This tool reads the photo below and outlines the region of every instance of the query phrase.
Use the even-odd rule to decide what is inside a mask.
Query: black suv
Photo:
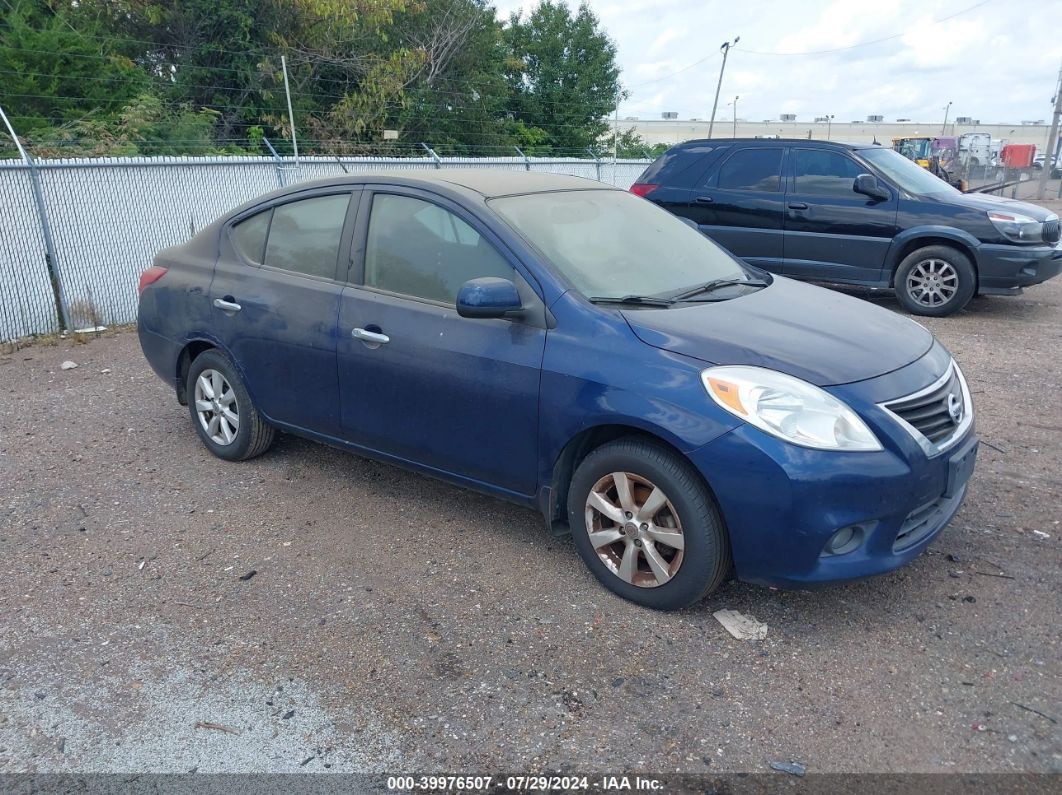
[[[1013,295],[1059,274],[1062,262],[1058,216],[1038,206],[984,194],[963,194],[896,152],[877,145],[858,145],[799,139],[716,139],[685,142],[668,150],[646,169],[630,190],[697,224],[704,233],[753,265],[794,278],[896,289],[898,300],[911,313],[942,317],[960,310],[975,293]]]

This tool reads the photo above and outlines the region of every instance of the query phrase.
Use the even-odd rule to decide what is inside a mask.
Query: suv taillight
[[[142,294],[147,287],[160,279],[167,273],[167,268],[153,265],[143,272],[140,276],[138,286],[138,296]]]
[[[641,197],[645,197],[659,187],[659,185],[651,183],[635,183],[630,188],[630,192]]]

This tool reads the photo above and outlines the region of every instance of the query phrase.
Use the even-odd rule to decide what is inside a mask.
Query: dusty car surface
[[[649,607],[674,610],[700,600],[731,573],[754,583],[799,587],[878,574],[904,564],[924,550],[960,507],[977,450],[970,391],[956,362],[925,328],[888,310],[752,268],[665,211],[627,192],[582,179],[531,173],[438,170],[429,176],[360,175],[299,184],[248,203],[210,225],[185,244],[163,251],[140,281],[139,337],[155,373],[174,386],[206,448],[229,462],[252,458],[268,450],[276,430],[299,434],[535,508],[555,532],[570,531],[587,566],[613,592]]]

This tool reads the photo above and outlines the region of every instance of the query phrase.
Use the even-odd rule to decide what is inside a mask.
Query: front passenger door
[[[896,233],[897,201],[896,193],[889,188],[890,198],[883,200],[856,193],[854,189],[855,177],[871,171],[840,150],[793,148],[790,153],[792,168],[792,187],[786,197],[784,274],[804,278],[860,282],[880,281],[886,255]]]
[[[343,291],[339,316],[338,357],[343,431],[349,441],[403,460],[527,496],[537,491],[539,378],[546,334],[544,306],[511,256],[478,220],[449,201],[419,190],[382,187],[365,198],[355,237],[359,250],[350,285]],[[534,309],[515,319],[469,319],[457,315],[456,293],[466,280],[488,276],[507,278],[517,284],[524,306]]]

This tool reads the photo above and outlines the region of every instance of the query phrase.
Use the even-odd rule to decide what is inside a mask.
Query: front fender
[[[902,259],[901,254],[910,247],[909,244],[923,238],[928,246],[940,241],[952,242],[962,248],[970,251],[972,262],[976,262],[975,252],[980,245],[980,241],[970,233],[954,227],[942,225],[921,225],[905,229],[897,234],[893,239],[886,257],[886,270],[889,274],[896,269]]]

